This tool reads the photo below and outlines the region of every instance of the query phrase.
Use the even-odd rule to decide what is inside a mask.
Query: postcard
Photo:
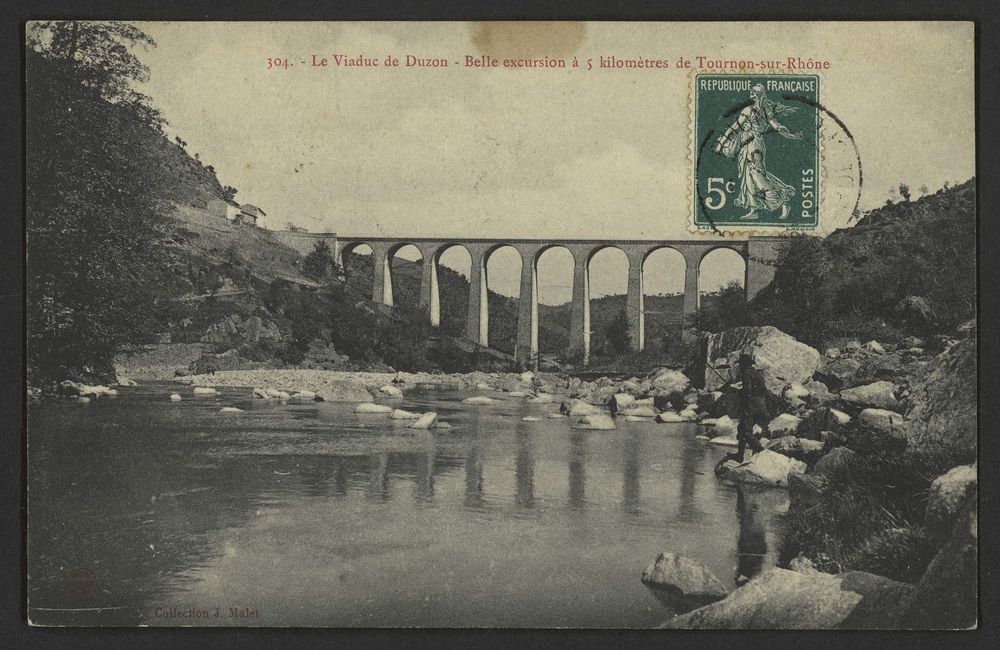
[[[972,22],[144,22],[34,21],[26,26],[27,436],[27,617],[33,626],[358,627],[773,629],[969,629],[978,626],[976,208],[974,47]]]

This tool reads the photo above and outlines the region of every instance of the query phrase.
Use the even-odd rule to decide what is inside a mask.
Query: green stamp
[[[693,225],[698,229],[716,229],[720,227],[806,229],[817,228],[820,197],[819,78],[815,75],[700,74],[695,77],[693,99]]]

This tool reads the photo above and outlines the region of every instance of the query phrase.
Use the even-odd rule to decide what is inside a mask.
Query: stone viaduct
[[[466,330],[466,337],[481,346],[488,347],[487,263],[492,253],[502,247],[512,247],[521,255],[521,273],[515,358],[528,362],[538,355],[538,258],[548,249],[561,246],[571,253],[574,263],[569,352],[590,356],[590,313],[589,264],[594,255],[602,249],[612,247],[622,250],[628,258],[627,310],[633,349],[642,350],[645,343],[644,321],[643,264],[651,252],[663,248],[671,248],[681,253],[685,261],[683,308],[684,323],[698,309],[700,264],[706,255],[719,247],[734,250],[744,258],[746,300],[751,299],[770,283],[775,273],[775,262],[785,237],[752,236],[748,239],[626,240],[464,239],[409,237],[347,236],[330,233],[309,233],[282,231],[274,233],[279,240],[303,253],[308,253],[319,239],[327,240],[338,264],[342,264],[342,256],[363,245],[370,247],[374,255],[374,278],[371,300],[386,306],[393,306],[391,260],[400,248],[411,245],[419,249],[423,260],[420,306],[428,311],[432,326],[440,323],[438,268],[440,256],[452,246],[464,247],[472,259]]]

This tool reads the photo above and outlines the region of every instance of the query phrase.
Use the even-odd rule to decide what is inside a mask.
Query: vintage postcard
[[[978,621],[976,196],[973,25],[969,22],[404,23],[35,21],[26,25],[27,435],[27,617],[33,626],[495,627],[574,628],[971,629]]]

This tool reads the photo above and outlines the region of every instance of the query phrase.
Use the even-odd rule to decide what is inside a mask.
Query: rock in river
[[[217,394],[217,390],[213,387],[206,387],[198,386],[193,389],[193,394],[200,395],[212,395]]]
[[[806,469],[805,463],[776,452],[765,449],[751,457],[749,461],[743,463],[730,459],[725,459],[717,466],[716,471],[720,477],[741,482],[784,487],[788,486],[788,476],[790,472],[798,472],[805,473]]]
[[[574,417],[603,414],[604,410],[594,405],[581,401],[577,400],[568,407],[567,415]]]
[[[422,416],[420,414],[411,412],[398,408],[393,410],[390,416],[390,419],[397,420],[410,419],[414,420],[419,418]]]
[[[437,418],[437,412],[428,412],[421,415],[407,426],[408,428],[419,429],[427,429],[432,427],[435,425]]]
[[[572,428],[579,429],[608,430],[612,430],[616,428],[613,420],[608,414],[601,414],[584,415]]]
[[[648,586],[673,591],[686,598],[715,601],[726,597],[729,593],[719,579],[702,563],[686,556],[672,553],[663,552],[643,571],[641,581]]]
[[[482,396],[478,396],[474,397],[470,397],[462,400],[463,403],[473,405],[488,405],[500,403],[500,400],[488,397]]]
[[[397,387],[390,384],[380,386],[379,390],[381,393],[390,397],[402,397],[403,395],[402,391]]]
[[[654,408],[650,406],[636,406],[625,409],[620,412],[622,415],[642,418],[656,418],[658,414]]]
[[[366,402],[358,405],[355,409],[355,413],[366,414],[387,414],[392,413],[393,409],[390,407],[385,405]]]

